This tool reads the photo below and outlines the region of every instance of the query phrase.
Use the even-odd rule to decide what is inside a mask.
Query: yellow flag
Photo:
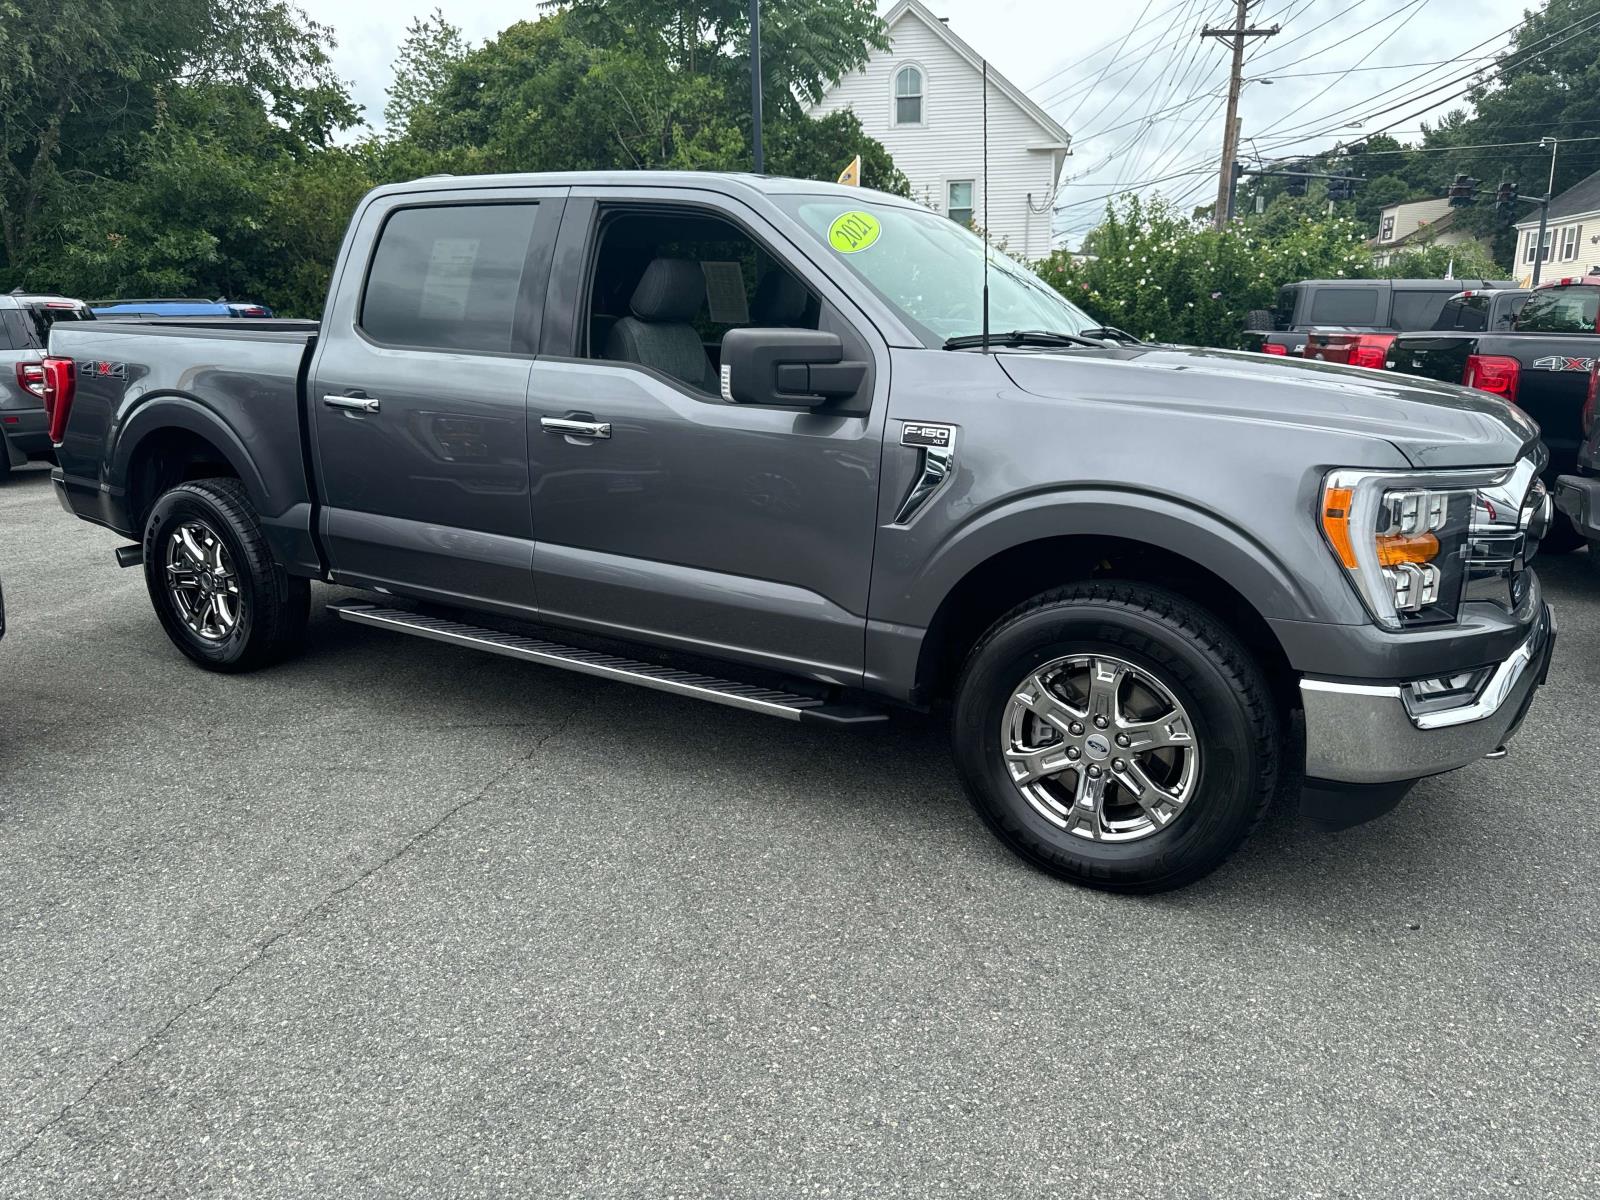
[[[862,157],[858,154],[839,176],[837,182],[842,185],[851,186],[860,186],[861,180]]]

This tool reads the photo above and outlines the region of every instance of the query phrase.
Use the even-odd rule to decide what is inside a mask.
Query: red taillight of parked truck
[[[1314,334],[1308,337],[1305,354],[1308,359],[1376,369],[1384,369],[1388,349],[1395,336],[1389,333],[1331,334]]]
[[[1498,396],[1512,403],[1516,402],[1520,380],[1520,364],[1518,360],[1509,356],[1472,354],[1468,357],[1462,379],[1463,384]]]
[[[43,370],[43,387],[42,396],[48,424],[48,433],[52,444],[59,446],[62,442],[75,393],[76,367],[73,359],[53,356],[44,358],[40,364]]]
[[[43,365],[37,361],[21,361],[14,366],[18,385],[29,393],[42,398],[44,394],[45,379]]]
[[[1271,355],[1275,355],[1284,356],[1288,355],[1288,348],[1281,344],[1267,342],[1263,344],[1261,348],[1262,352]]]
[[[1594,432],[1597,415],[1597,392],[1600,392],[1600,358],[1591,367],[1585,403],[1581,411],[1581,426],[1586,438]]]

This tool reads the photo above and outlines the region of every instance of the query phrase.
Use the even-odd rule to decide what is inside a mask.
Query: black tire
[[[1052,874],[1090,887],[1119,892],[1160,892],[1184,886],[1213,871],[1251,834],[1278,790],[1286,725],[1260,666],[1232,633],[1202,608],[1169,590],[1136,583],[1091,582],[1072,585],[1035,597],[998,620],[970,652],[959,683],[953,718],[954,752],[971,800],[992,833],[1024,860]],[[1001,752],[1003,723],[1012,697],[1035,670],[1060,657],[1096,653],[1109,654],[1153,676],[1188,710],[1200,764],[1187,801],[1167,825],[1131,842],[1092,841],[1046,819],[1014,783]]]
[[[172,642],[190,659],[209,670],[232,673],[248,671],[275,663],[297,652],[303,641],[309,610],[309,582],[290,575],[273,559],[263,530],[240,481],[228,477],[186,482],[167,491],[156,500],[147,521],[143,543],[145,579],[155,612]],[[167,548],[177,529],[193,521],[216,534],[226,552],[237,588],[236,625],[214,637],[204,637],[185,622],[177,596],[167,582]]]
[[[1267,310],[1250,310],[1246,315],[1244,327],[1246,331],[1255,332],[1273,332],[1275,328],[1275,321],[1274,314]]]
[[[1587,565],[1591,574],[1600,580],[1600,539],[1587,539]]]
[[[10,458],[10,448],[2,432],[0,434],[0,483],[4,483],[12,473],[12,469]]]

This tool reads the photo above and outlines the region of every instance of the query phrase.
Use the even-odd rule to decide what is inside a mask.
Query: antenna
[[[984,252],[982,298],[982,354],[990,353],[990,327],[989,258],[990,253],[989,242],[987,205],[988,195],[987,114],[988,68],[986,57],[982,62],[983,84],[982,115],[982,144],[983,230]]]

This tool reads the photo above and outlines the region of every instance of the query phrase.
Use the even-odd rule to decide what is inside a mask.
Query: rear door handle
[[[611,435],[611,423],[568,418],[542,417],[540,423],[545,433],[595,439],[609,439]]]
[[[322,402],[325,406],[369,413],[378,413],[381,408],[381,402],[376,399],[364,397],[335,395],[322,396]]]

